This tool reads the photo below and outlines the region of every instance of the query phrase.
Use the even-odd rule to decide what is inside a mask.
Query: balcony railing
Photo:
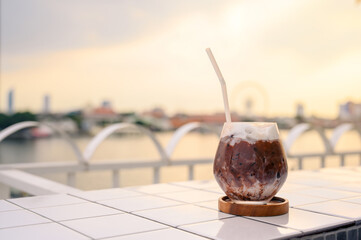
[[[10,187],[16,188],[22,191],[32,194],[38,194],[38,191],[29,191],[29,186],[26,181],[28,177],[32,179],[34,174],[53,173],[64,173],[67,177],[67,185],[73,188],[76,184],[76,173],[82,172],[106,170],[112,172],[112,187],[119,187],[120,179],[120,171],[128,169],[141,168],[151,168],[153,171],[153,183],[158,183],[160,180],[160,168],[167,166],[186,166],[188,169],[188,180],[194,180],[194,166],[204,164],[212,164],[214,158],[174,159],[172,156],[175,149],[182,138],[188,133],[195,130],[201,130],[210,132],[219,135],[219,129],[205,124],[196,122],[186,124],[176,130],[165,148],[162,146],[154,133],[140,126],[127,123],[120,123],[111,125],[105,128],[92,139],[83,152],[67,133],[57,128],[52,125],[39,122],[22,122],[13,125],[5,129],[0,132],[0,142],[12,134],[24,128],[35,127],[44,124],[60,134],[60,135],[71,147],[74,153],[77,158],[77,162],[38,162],[28,163],[6,164],[0,165],[0,192],[3,198],[8,197]],[[353,155],[359,156],[359,165],[361,165],[361,146],[359,151],[350,151],[336,152],[335,147],[343,134],[349,131],[357,131],[361,138],[361,130],[352,124],[343,124],[335,128],[330,138],[327,138],[324,129],[313,126],[309,124],[304,123],[296,126],[289,131],[287,137],[283,143],[288,159],[296,159],[297,163],[298,169],[303,169],[303,163],[305,159],[312,158],[319,158],[321,168],[325,167],[326,158],[330,156],[337,156],[339,159],[339,166],[345,166],[345,157]],[[146,160],[133,162],[131,161],[122,162],[108,161],[102,161],[92,162],[93,155],[101,143],[108,137],[116,132],[129,130],[128,129],[136,130],[146,135],[151,140],[158,152],[159,158],[153,161]],[[294,154],[290,153],[290,149],[299,137],[309,131],[315,131],[321,138],[325,148],[325,151],[321,153],[310,153]],[[15,170],[28,173],[29,176],[16,172]],[[53,187],[55,192],[61,192],[56,190],[56,183]],[[24,178],[16,182],[16,178]],[[44,182],[39,185],[50,184]],[[32,189],[38,186],[31,186]],[[44,191],[44,194],[50,192]]]

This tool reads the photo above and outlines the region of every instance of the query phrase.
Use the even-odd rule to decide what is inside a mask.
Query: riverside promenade
[[[277,195],[288,199],[290,204],[289,213],[280,216],[268,217],[245,217],[229,215],[218,211],[217,199],[224,195],[214,180],[177,182],[172,183],[89,191],[73,191],[67,194],[56,194],[12,199],[0,200],[0,239],[113,239],[218,239],[315,239],[361,239],[361,167],[344,167],[342,168],[327,168],[311,171],[291,171],[285,184]]]

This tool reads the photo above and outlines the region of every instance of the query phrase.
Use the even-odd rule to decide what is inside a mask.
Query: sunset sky
[[[327,117],[337,117],[339,104],[349,100],[361,103],[361,5],[353,0],[304,0],[300,1],[278,0],[245,0],[241,1],[225,0],[120,0],[1,0],[1,55],[0,110],[6,111],[6,94],[13,87],[15,95],[15,110],[41,111],[43,95],[51,95],[51,111],[64,111],[99,105],[104,100],[109,100],[117,111],[142,111],[157,107],[161,107],[171,114],[176,112],[207,113],[223,111],[223,105],[220,85],[205,51],[207,47],[211,48],[227,83],[231,110],[244,112],[245,101],[253,96],[255,110],[271,116],[294,116],[297,102],[304,105],[306,114]]]

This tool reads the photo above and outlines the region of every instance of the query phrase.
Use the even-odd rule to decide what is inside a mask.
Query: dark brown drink
[[[244,134],[226,134],[221,138],[216,155],[214,163],[214,174],[218,183],[227,196],[234,201],[257,201],[263,203],[268,202],[278,191],[284,183],[287,177],[287,160],[282,146],[278,138],[264,136],[268,131],[259,135],[254,125],[250,128],[245,128]],[[256,140],[253,138],[261,138],[261,140]],[[234,128],[232,131],[228,131],[228,133],[234,132]],[[277,126],[275,126],[278,134]]]

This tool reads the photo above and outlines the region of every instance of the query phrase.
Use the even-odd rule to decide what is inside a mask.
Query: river
[[[0,164],[7,163],[42,162],[73,161],[78,161],[68,144],[64,142],[61,138],[54,137],[52,138],[29,140],[6,140],[0,143]],[[91,161],[115,160],[124,162],[128,161],[151,160],[158,159],[159,157],[157,150],[149,139],[143,135],[131,135],[111,136],[101,144],[95,153]],[[204,134],[193,132],[185,136],[180,142],[172,156],[172,159],[185,158],[213,158],[218,144],[218,136],[211,134]],[[109,171],[77,173],[77,187],[84,190],[99,189],[111,187],[111,175]],[[321,139],[316,133],[311,131],[304,134],[297,140],[291,149],[291,153],[306,153],[323,152],[324,148]],[[152,169],[142,169],[127,170],[121,171],[120,178],[121,186],[143,185],[152,183],[153,177]],[[336,147],[336,151],[346,151],[361,150],[361,145],[360,136],[354,131],[349,131],[340,140]],[[186,181],[188,172],[186,167],[165,167],[161,169],[161,182]],[[212,169],[212,165],[209,164],[195,167],[195,179],[209,179],[213,178]],[[171,138],[173,133],[169,132],[155,134],[163,146],[166,146]],[[86,146],[90,141],[91,137],[79,137],[74,138],[80,149],[84,150]],[[43,176],[65,184],[66,180],[65,174],[44,174]],[[304,162],[304,169],[315,169],[319,167],[319,161],[316,159],[309,159]],[[339,161],[336,157],[331,157],[326,160],[326,167],[335,167],[339,165]],[[351,156],[346,159],[346,165],[353,166],[359,164],[359,158],[356,156]],[[292,170],[298,168],[294,159],[288,159],[289,169]],[[288,133],[287,131],[281,131],[282,140],[286,138]],[[332,130],[326,132],[327,136],[331,136]]]

